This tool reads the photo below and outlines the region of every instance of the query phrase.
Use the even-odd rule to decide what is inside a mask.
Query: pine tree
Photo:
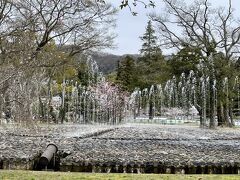
[[[135,78],[135,63],[133,58],[129,56],[127,56],[120,62],[118,62],[117,74],[117,78],[116,79],[118,84],[125,90],[129,91],[133,91],[135,86],[135,82],[134,84]]]
[[[140,38],[143,42],[142,47],[140,50],[140,52],[146,59],[150,59],[156,54],[161,54],[161,51],[158,45],[157,44],[157,36],[155,35],[155,31],[152,25],[151,19],[147,24],[146,31]]]
[[[140,38],[143,42],[142,47],[140,51],[142,55],[138,60],[136,67],[137,80],[136,83],[137,87],[142,88],[140,89],[146,88],[150,88],[152,84],[157,84],[164,83],[168,78],[169,72],[166,61],[165,61],[164,57],[160,48],[157,44],[157,36],[155,35],[155,31],[153,28],[151,21],[148,21],[147,27],[146,28],[146,32]]]

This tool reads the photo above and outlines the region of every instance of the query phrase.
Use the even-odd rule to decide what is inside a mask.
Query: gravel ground
[[[202,165],[210,164],[221,165],[237,165],[240,161],[240,129],[221,129],[215,130],[201,129],[197,127],[185,126],[145,125],[128,124],[117,129],[92,138],[76,141],[71,155],[62,160],[62,164],[67,164],[72,161],[76,163],[86,162],[99,163],[107,163],[116,162],[120,164],[128,164],[161,163],[169,166]]]
[[[28,127],[28,128],[11,124],[10,125],[0,126],[0,133],[3,133],[15,136],[21,136],[42,137],[83,137],[87,134],[91,134],[97,132],[113,128],[115,128],[114,126],[106,125],[89,125],[69,124],[57,124],[59,125],[53,124],[46,125],[44,124],[32,125]]]
[[[139,139],[139,140],[143,139],[176,140],[188,140],[217,139],[221,139],[226,140],[235,139],[240,140],[240,129],[227,128],[223,129],[212,130],[206,129],[201,129],[197,126],[193,126],[173,125],[165,125],[143,124],[128,124],[126,125],[121,126],[123,127],[115,131],[109,132],[98,137],[100,138],[123,139]]]
[[[31,131],[19,128],[17,131],[13,128],[0,127],[0,169],[1,167],[1,162],[8,161],[31,161],[42,152],[49,143],[54,143],[58,146],[59,154],[67,154],[66,158],[61,158],[61,165],[81,164],[86,163],[96,164],[100,163],[128,164],[151,164],[158,163],[168,166],[181,166],[192,165],[196,166],[213,165],[240,166],[240,129],[219,129],[215,130],[201,129],[197,127],[181,125],[182,126],[172,125],[153,125],[128,124],[116,126],[74,125],[55,125],[38,127],[36,131]]]

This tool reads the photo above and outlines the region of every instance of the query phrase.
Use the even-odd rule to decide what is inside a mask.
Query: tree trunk
[[[223,108],[223,104],[219,99],[218,103],[217,110],[218,126],[224,126],[224,119]]]
[[[149,119],[153,119],[154,115],[154,108],[153,103],[153,99],[152,95],[150,95],[149,104]]]
[[[202,107],[200,112],[201,112],[202,119],[201,128],[205,128],[206,126],[206,96],[205,94],[202,100]]]
[[[224,119],[223,119],[224,121],[224,125],[228,127],[232,126],[231,125],[229,117],[229,109],[228,104],[224,104],[223,109]]]
[[[233,106],[232,108],[233,104],[232,101],[230,105],[229,103],[229,113],[230,123],[230,127],[233,127],[234,126],[233,113]]]
[[[40,116],[41,119],[44,119],[45,115],[44,110],[44,105],[41,99],[41,97],[39,97],[39,112],[38,112]]]
[[[140,116],[141,102],[141,98],[140,94],[138,98],[137,111],[137,116],[139,117]]]

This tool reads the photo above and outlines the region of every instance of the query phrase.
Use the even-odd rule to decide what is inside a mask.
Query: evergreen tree
[[[158,45],[157,44],[157,36],[155,35],[155,31],[152,25],[151,19],[147,24],[146,31],[140,38],[143,42],[142,48],[140,49],[140,53],[147,59],[151,59],[152,57],[153,56],[160,53],[161,55],[161,51]]]
[[[148,88],[152,85],[156,84],[160,84],[164,83],[170,78],[169,73],[169,66],[168,66],[166,61],[162,55],[155,55],[155,58],[151,58],[151,61],[144,61],[146,60],[145,57],[143,57],[139,58],[139,60],[136,66],[137,83],[136,81],[137,87],[139,87],[141,89]]]
[[[142,57],[139,58],[139,61],[137,65],[137,86],[141,89],[146,88],[150,88],[151,86],[152,85],[157,84],[161,84],[168,80],[169,78],[169,72],[166,61],[165,60],[162,54],[162,52],[160,48],[157,44],[157,36],[155,35],[155,31],[153,28],[151,21],[148,21],[147,28],[146,26],[146,31],[140,39],[143,41],[142,47],[140,51],[142,56]],[[153,96],[151,95],[148,102],[149,104],[149,119],[152,119],[154,116],[154,111]]]
[[[202,56],[202,53],[200,48],[192,48],[188,46],[184,46],[176,55],[173,55],[173,56],[168,62],[169,65],[171,70],[171,74],[177,76],[175,77],[180,77],[182,73],[186,73],[185,74],[187,77],[192,69],[196,74],[198,70],[197,64],[198,65]]]
[[[137,86],[142,89],[148,87],[148,89],[151,85],[155,84],[164,83],[169,77],[169,71],[168,67],[161,50],[157,44],[157,36],[155,36],[155,31],[153,28],[151,21],[148,21],[147,28],[146,26],[146,31],[140,39],[143,41],[142,47],[140,51],[142,55],[138,60],[137,67],[136,66],[137,80]]]
[[[89,84],[90,78],[89,74],[89,70],[86,63],[81,63],[78,68],[78,73],[77,75],[81,85],[86,86],[90,85]]]
[[[120,62],[118,62],[117,75],[116,80],[119,85],[125,90],[129,91],[133,91],[135,86],[135,62],[133,58],[129,56],[127,56]]]

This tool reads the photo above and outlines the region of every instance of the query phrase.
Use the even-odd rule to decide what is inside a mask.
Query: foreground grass
[[[156,174],[105,174],[85,173],[81,173],[59,172],[48,172],[26,171],[10,171],[0,170],[0,180],[79,180],[91,180],[89,179],[98,180],[102,180],[100,179],[109,180],[125,180],[129,179],[144,180],[152,180],[156,179],[167,180],[176,180],[180,179],[181,180],[214,180],[239,180],[240,176],[236,175],[178,175]]]

